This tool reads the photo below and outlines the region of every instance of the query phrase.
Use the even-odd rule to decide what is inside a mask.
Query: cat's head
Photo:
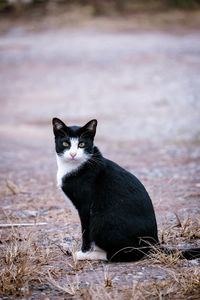
[[[97,125],[97,120],[94,119],[90,121],[82,127],[76,126],[72,126],[68,127],[64,122],[57,118],[53,118],[52,122],[53,126],[53,130],[55,137],[55,142],[57,155],[62,158],[67,162],[74,164],[81,164],[89,159],[92,155],[94,146],[93,143]]]

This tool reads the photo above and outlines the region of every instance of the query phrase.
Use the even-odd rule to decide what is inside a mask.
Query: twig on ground
[[[34,226],[38,226],[45,225],[49,224],[45,222],[41,222],[39,223],[21,223],[5,224],[0,224],[0,228],[4,228],[15,227],[19,227]]]

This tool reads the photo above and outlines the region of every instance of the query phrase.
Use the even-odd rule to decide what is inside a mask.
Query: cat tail
[[[193,260],[194,259],[200,258],[200,248],[194,248],[184,249],[186,250],[182,249],[172,249],[165,247],[159,246],[159,250],[169,255],[172,254],[172,255],[178,253],[178,255],[179,255],[181,259]]]

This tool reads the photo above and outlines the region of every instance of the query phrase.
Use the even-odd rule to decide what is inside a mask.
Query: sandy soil
[[[105,156],[113,160],[132,172],[144,183],[152,198],[155,207],[160,233],[165,223],[172,224],[176,223],[175,212],[182,220],[190,216],[200,216],[200,130],[199,126],[200,112],[199,90],[200,82],[200,30],[187,30],[182,34],[157,30],[143,31],[120,31],[95,28],[60,28],[41,31],[27,31],[25,24],[11,29],[0,36],[0,146],[0,188],[1,206],[0,215],[1,223],[18,222],[47,222],[46,226],[35,228],[37,244],[45,246],[62,245],[63,241],[69,246],[80,245],[80,227],[77,213],[72,211],[56,186],[56,165],[51,120],[55,116],[65,120],[68,125],[74,124],[81,125],[95,117],[99,121],[96,139],[96,143]],[[165,271],[147,265],[139,266],[132,264],[110,264],[109,270],[114,285],[128,286],[137,280],[148,281],[150,277],[158,279],[165,275]],[[97,285],[105,278],[105,264],[95,263],[79,269],[80,285],[85,288],[92,283]],[[58,282],[65,282],[67,276],[74,280],[76,272],[67,264],[70,259],[58,249],[53,266],[59,270]],[[53,299],[60,293],[55,290],[47,290],[35,290],[31,299],[48,296]],[[2,237],[7,236],[7,229],[0,229]],[[193,240],[194,245],[200,244],[199,240]]]

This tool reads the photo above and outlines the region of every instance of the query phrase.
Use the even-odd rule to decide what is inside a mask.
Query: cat
[[[52,122],[55,139],[56,156],[58,168],[57,175],[57,183],[64,193],[71,201],[78,211],[81,223],[82,235],[82,246],[80,251],[77,251],[76,256],[78,260],[104,260],[118,262],[138,261],[142,258],[155,247],[159,246],[156,217],[150,197],[142,183],[132,174],[121,167],[112,161],[105,158],[94,144],[94,139],[96,132],[97,120],[93,119],[82,127],[78,126],[72,126],[68,127],[64,122],[57,118],[53,118]],[[200,248],[181,251],[182,257],[189,259],[196,257],[200,257]],[[172,253],[173,251],[161,247],[159,248],[168,253]]]

